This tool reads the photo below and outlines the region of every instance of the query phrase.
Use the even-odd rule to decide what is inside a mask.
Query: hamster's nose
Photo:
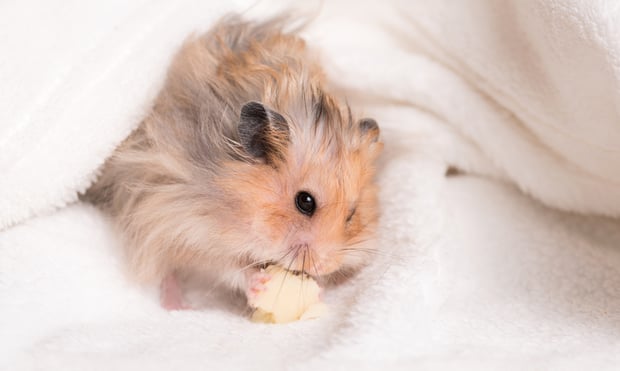
[[[316,277],[331,273],[339,268],[342,260],[341,254],[334,254],[331,248],[318,243],[308,243],[307,240],[295,240],[300,241],[291,245],[286,260],[289,260],[283,264],[290,264],[290,270],[303,271],[312,276]]]

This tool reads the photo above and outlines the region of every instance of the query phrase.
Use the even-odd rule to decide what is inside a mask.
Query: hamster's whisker
[[[359,245],[373,240],[373,238],[367,237],[369,238],[364,238],[362,239],[346,245],[348,246],[346,247],[350,247]]]
[[[326,280],[325,285],[330,284],[337,281],[338,278],[344,279],[348,278],[347,274],[339,270],[337,270],[326,277]]]
[[[370,224],[375,223],[377,222],[372,221],[361,225],[360,228],[361,230],[362,228],[362,230],[367,228]],[[359,211],[359,208],[358,209]]]
[[[265,259],[253,262],[244,266],[243,266],[236,270],[236,274],[241,274],[248,270],[255,268],[259,268],[264,265],[267,265],[271,263],[275,263],[283,261],[286,257],[292,253],[292,250],[289,250],[279,258],[274,260],[272,259]],[[214,291],[227,281],[227,278],[224,277],[212,282],[211,281],[212,288],[203,294],[206,296],[211,295]]]
[[[324,278],[320,276],[319,273],[318,269],[316,265],[316,261],[312,255],[310,255],[310,260],[315,273],[314,277],[318,282],[320,286],[321,284],[323,279]]]
[[[376,249],[360,247],[348,247],[346,248],[342,248],[338,251],[341,252],[362,252],[372,254],[376,254],[381,255],[379,254],[384,254],[387,252]]]
[[[374,249],[356,248],[347,248],[343,249],[340,249],[337,253],[342,255],[347,254],[363,254],[396,259],[401,259],[405,256],[391,252],[383,251]]]
[[[299,252],[299,248],[295,248],[290,250],[290,251],[294,251],[294,254],[288,265],[286,269],[280,286],[276,295],[274,299],[274,305],[276,304],[278,300],[282,290],[288,274],[289,274],[291,266],[292,266],[298,256]]]
[[[309,246],[305,245],[301,248],[303,249],[302,264],[302,269],[300,283],[298,301],[298,303],[302,302],[303,284],[305,274],[304,269],[305,265],[305,261],[308,247]]]
[[[264,259],[266,260],[262,260],[254,262],[242,267],[239,269],[238,270],[239,273],[243,272],[249,269],[255,268],[259,268],[264,265],[271,263],[273,261],[270,259]]]
[[[290,249],[288,249],[288,251],[281,257],[275,260],[274,263],[282,263],[280,264],[283,268],[286,264],[285,261],[288,256],[292,253],[294,253],[294,250]]]
[[[305,270],[305,261],[308,247],[306,246],[308,245],[304,245],[304,247],[302,247],[303,252],[302,261],[302,277]]]

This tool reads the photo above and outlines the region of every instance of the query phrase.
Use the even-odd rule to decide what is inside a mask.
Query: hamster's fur
[[[356,119],[348,105],[329,93],[319,63],[299,36],[283,31],[283,21],[251,22],[229,15],[204,35],[190,37],[173,60],[164,86],[143,122],[119,147],[104,166],[100,177],[87,193],[87,197],[110,214],[122,233],[130,269],[140,281],[157,282],[178,271],[195,270],[217,277],[234,289],[248,290],[248,270],[253,271],[267,263],[276,263],[292,270],[304,270],[314,276],[324,277],[358,268],[372,257],[370,244],[378,219],[377,191],[374,181],[374,162],[380,152],[379,129],[374,119]]]

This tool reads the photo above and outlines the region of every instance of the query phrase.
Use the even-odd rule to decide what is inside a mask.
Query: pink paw
[[[247,284],[246,295],[249,300],[253,299],[257,297],[260,293],[264,292],[267,288],[265,284],[272,279],[270,275],[263,271],[256,270],[247,273],[246,276]]]
[[[160,303],[163,308],[170,311],[177,310],[188,310],[193,308],[184,302],[183,295],[182,291],[175,276],[171,274],[167,276],[162,280],[160,288]]]

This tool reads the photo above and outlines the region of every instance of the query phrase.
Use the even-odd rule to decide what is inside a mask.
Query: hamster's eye
[[[303,214],[310,216],[313,214],[316,208],[316,204],[313,196],[307,192],[303,191],[298,192],[295,198],[295,204],[298,210]]]

